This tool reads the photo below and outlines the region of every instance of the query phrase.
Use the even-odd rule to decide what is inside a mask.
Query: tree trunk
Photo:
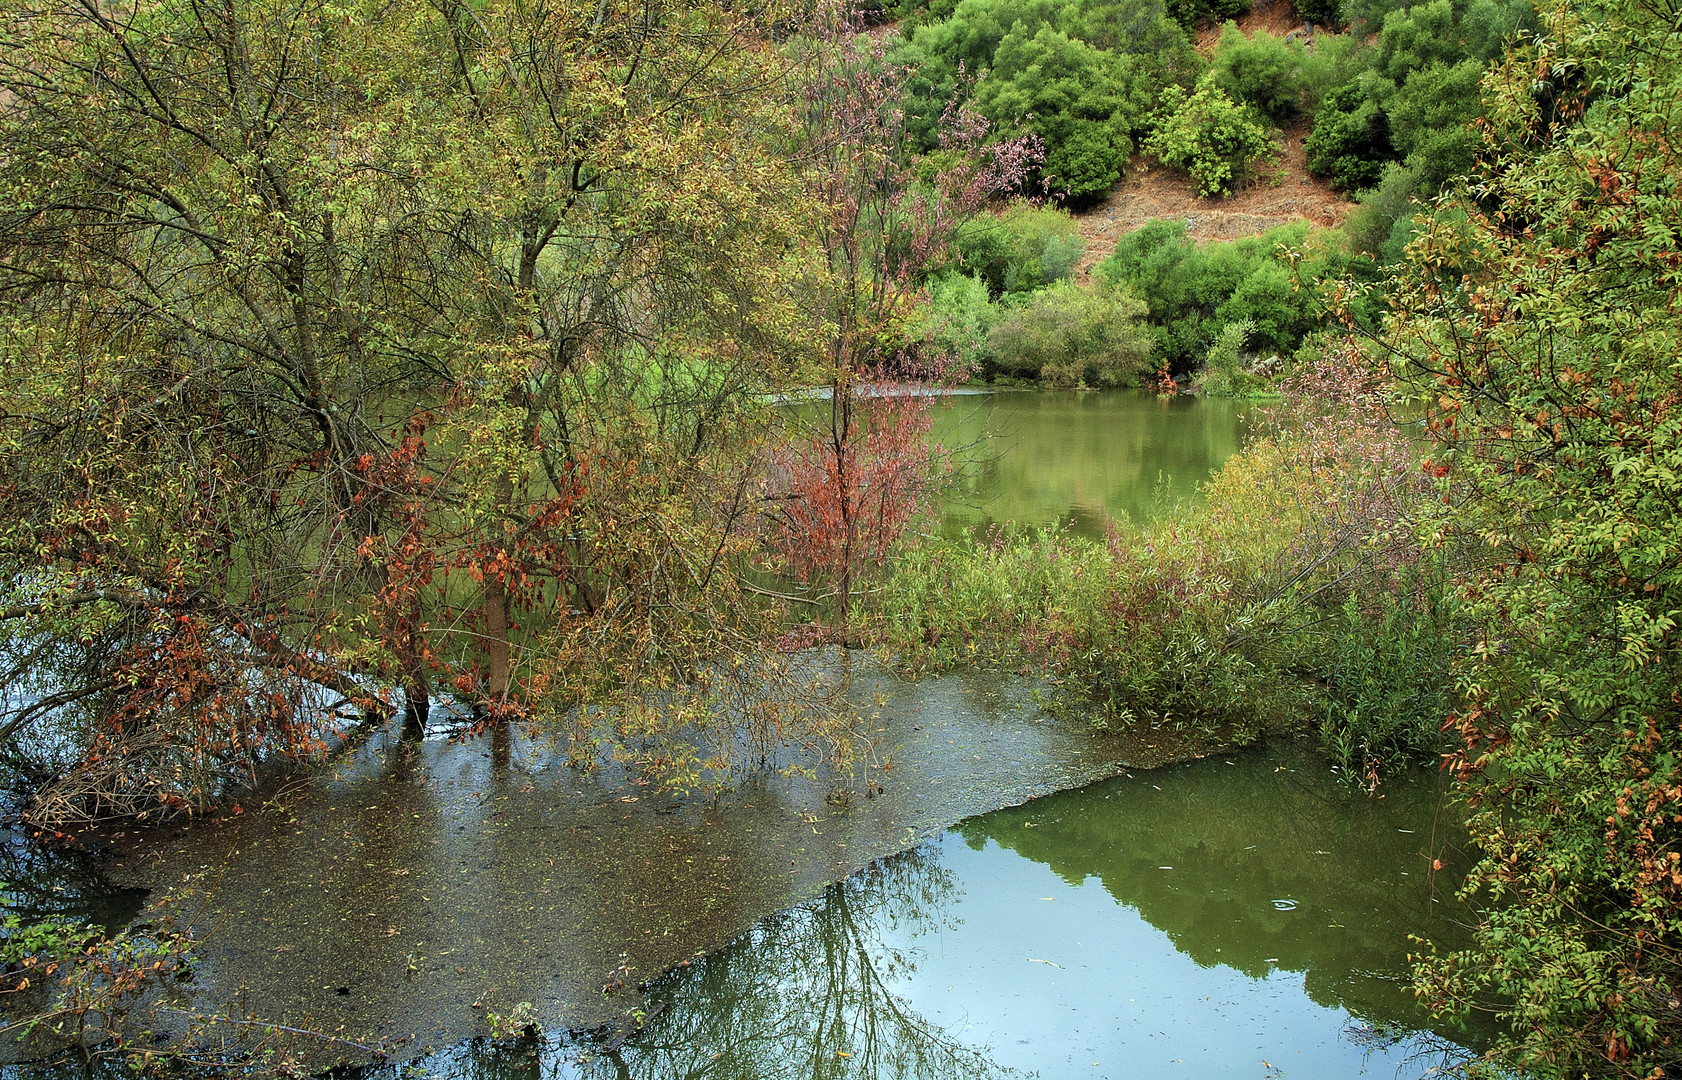
[[[505,583],[498,577],[487,575],[482,609],[484,626],[484,651],[487,669],[486,703],[494,715],[507,702],[511,681],[511,651],[508,633],[508,601]]]

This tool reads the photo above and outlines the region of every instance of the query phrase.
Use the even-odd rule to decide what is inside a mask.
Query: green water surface
[[[723,950],[692,962],[646,988],[657,1012],[634,1038],[552,1038],[459,1047],[422,1063],[431,1075],[692,1078],[1065,1077],[1418,1077],[1466,1053],[1477,1035],[1430,1033],[1405,984],[1411,933],[1453,947],[1462,934],[1447,886],[1463,862],[1435,774],[1395,780],[1377,800],[1350,791],[1310,754],[1287,750],[1227,757],[1107,781],[980,817],[827,889],[817,901],[769,917]]]
[[[933,437],[956,456],[960,466],[956,484],[947,501],[944,524],[947,531],[1006,523],[1030,526],[1061,525],[1086,536],[1102,536],[1105,521],[1125,514],[1137,521],[1155,514],[1165,500],[1187,498],[1241,446],[1246,418],[1257,410],[1255,404],[1187,397],[1165,398],[1137,391],[1075,392],[1021,392],[951,397],[937,406]]]

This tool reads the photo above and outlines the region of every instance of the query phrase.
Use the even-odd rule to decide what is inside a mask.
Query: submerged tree
[[[956,103],[943,113],[933,168],[919,167],[903,106],[909,72],[890,59],[883,46],[857,42],[845,17],[830,9],[806,43],[793,131],[796,173],[819,210],[807,257],[812,271],[807,293],[822,326],[814,381],[825,387],[827,409],[812,431],[779,456],[786,482],[773,540],[787,565],[802,577],[828,580],[843,636],[860,569],[881,560],[912,519],[929,508],[931,471],[938,468],[928,443],[930,397],[917,389],[963,378],[954,358],[931,340],[907,344],[908,322],[923,301],[926,278],[946,263],[958,226],[982,211],[991,197],[1019,189],[1040,156],[1040,147],[1032,137],[988,143],[989,123]]]
[[[5,681],[0,746],[43,787],[39,818],[197,806],[265,758],[317,754],[351,714],[390,714],[389,684],[421,721],[439,683],[494,713],[536,701],[558,710],[650,672],[667,685],[757,646],[763,614],[735,586],[769,392],[781,388],[799,326],[784,282],[794,214],[762,104],[781,72],[763,50],[741,47],[752,26],[702,3],[324,5],[308,0],[108,6],[71,0],[7,0],[0,78],[0,548]],[[524,650],[542,633],[553,647],[542,657]]]

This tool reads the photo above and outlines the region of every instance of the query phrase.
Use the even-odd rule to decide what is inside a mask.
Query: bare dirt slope
[[[1138,157],[1131,163],[1126,177],[1099,206],[1075,216],[1087,249],[1077,271],[1081,276],[1113,252],[1118,239],[1154,219],[1185,219],[1195,240],[1230,240],[1258,234],[1277,226],[1304,220],[1319,227],[1337,227],[1356,206],[1307,173],[1303,144],[1306,125],[1285,133],[1278,184],[1262,179],[1226,198],[1200,199],[1186,175]]]

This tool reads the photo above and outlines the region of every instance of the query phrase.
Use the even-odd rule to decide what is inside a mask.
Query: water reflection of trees
[[[1008,1072],[917,1013],[893,986],[916,967],[915,951],[894,945],[941,924],[958,888],[932,849],[920,849],[884,862],[826,890],[820,900],[770,917],[728,948],[650,985],[647,996],[667,1006],[639,1037],[618,1050],[599,1043],[583,1071],[588,1078],[652,1078],[707,1077],[711,1080],[763,1080],[795,1076],[820,1080],[1005,1076]]]
[[[1052,869],[1073,886],[1094,877],[1116,901],[1134,908],[1198,965],[1231,967],[1257,979],[1279,969],[1303,972],[1305,990],[1316,1003],[1412,1031],[1424,1021],[1408,985],[1408,953],[1416,950],[1415,933],[1449,949],[1462,944],[1464,911],[1453,896],[1465,860],[1456,831],[1441,824],[1441,793],[1435,775],[1391,782],[1382,801],[1369,800],[1336,784],[1322,768],[1289,756],[1278,759],[1249,757],[1237,767],[1216,760],[1160,774],[1163,782],[1113,782],[973,819],[958,830],[973,848],[990,841]]]
[[[56,850],[42,847],[13,829],[0,830],[0,909],[21,915],[28,924],[54,916],[93,922],[113,929],[126,923],[138,913],[146,895],[143,890],[114,887],[100,875],[97,856],[81,850]]]

